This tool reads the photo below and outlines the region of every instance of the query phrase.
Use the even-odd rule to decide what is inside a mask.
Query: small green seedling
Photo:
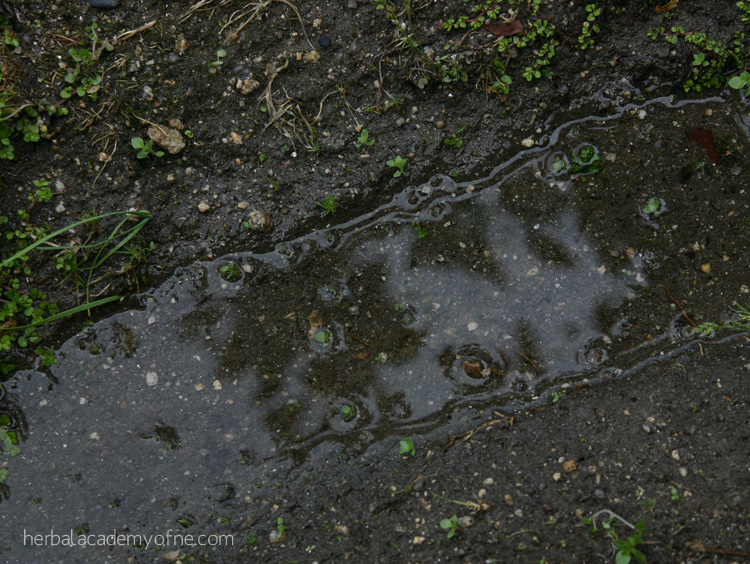
[[[330,345],[332,340],[332,336],[330,331],[326,329],[327,330],[321,330],[316,332],[314,336],[315,340],[321,343],[326,346]]]
[[[277,531],[280,536],[283,533],[288,529],[284,526],[282,517],[278,517],[276,522],[277,524]]]
[[[646,562],[646,557],[637,547],[643,542],[642,535],[645,528],[645,521],[639,519],[634,526],[635,534],[629,536],[625,539],[620,539],[616,537],[613,529],[611,532],[613,544],[616,551],[615,558],[616,564],[629,564],[633,559],[639,562]]]
[[[597,518],[603,515],[607,515],[607,517],[600,520],[599,524],[610,539],[616,552],[615,557],[616,564],[629,564],[633,559],[638,562],[646,562],[646,557],[637,547],[643,543],[642,535],[645,528],[645,520],[638,520],[634,525],[610,510],[605,509],[597,512],[588,519],[584,520],[584,524],[592,525],[591,533],[595,533],[600,530],[597,526]],[[616,519],[634,531],[634,534],[629,536],[625,539],[620,539],[616,533],[613,526]]]
[[[224,279],[230,282],[238,281],[242,276],[242,271],[239,265],[235,262],[231,262],[227,264],[220,267],[219,269]]]
[[[361,149],[364,147],[369,147],[374,146],[375,140],[370,138],[367,129],[362,129],[355,144],[357,149]]]
[[[447,531],[446,537],[449,539],[453,537],[456,533],[458,529],[458,519],[455,513],[450,519],[444,519],[440,521],[440,526]]]
[[[552,165],[552,169],[555,174],[560,174],[564,172],[568,169],[568,163],[566,159],[557,155]]]
[[[591,174],[598,173],[601,167],[601,156],[599,152],[594,146],[588,145],[582,145],[573,151],[570,168],[571,173]]]
[[[697,334],[702,337],[711,337],[717,330],[726,329],[739,329],[747,331],[750,331],[750,305],[746,306],[738,306],[736,318],[727,323],[720,324],[713,322],[703,322],[692,330],[692,334]]]
[[[354,410],[347,404],[343,404],[341,407],[341,414],[344,421],[348,422],[354,418],[355,416]]]
[[[147,157],[152,154],[158,157],[162,157],[165,153],[162,151],[153,149],[153,140],[149,139],[146,143],[141,137],[135,137],[131,139],[131,145],[134,149],[138,150],[137,157],[138,159],[142,159]]]
[[[729,86],[734,89],[741,90],[742,88],[746,88],[745,95],[750,97],[750,72],[744,71],[740,75],[734,76],[727,82]]]
[[[415,448],[411,437],[407,437],[405,440],[401,440],[399,444],[400,444],[400,449],[399,454],[403,455],[408,454],[415,455]]]
[[[412,222],[412,226],[413,226],[416,232],[419,239],[423,239],[427,237],[428,234],[426,229],[422,226],[416,222]]]
[[[463,144],[463,140],[458,136],[465,132],[468,126],[464,125],[458,129],[456,133],[452,134],[445,139],[444,142],[447,146],[453,147],[458,150],[462,149]]]
[[[656,198],[651,198],[648,202],[644,207],[644,211],[647,215],[651,215],[654,217],[659,217],[662,212],[662,204],[660,199]]]
[[[387,165],[390,167],[399,169],[394,172],[393,177],[396,178],[401,176],[405,174],[404,167],[408,160],[403,158],[398,154],[395,159],[389,160],[387,161]]]
[[[675,501],[679,501],[679,493],[677,489],[678,488],[672,487],[670,491],[670,495],[672,500]]]
[[[316,202],[316,205],[324,209],[323,218],[329,214],[334,215],[336,210],[337,204],[334,196],[328,195],[324,200],[320,202]]]
[[[227,54],[226,50],[222,49],[218,49],[216,53],[216,60],[212,62],[208,62],[207,65],[210,68],[215,67],[217,68],[223,65],[223,61],[222,60]]]

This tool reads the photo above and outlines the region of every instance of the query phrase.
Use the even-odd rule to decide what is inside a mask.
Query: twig
[[[496,418],[485,422],[463,433],[451,436],[449,443],[443,448],[443,452],[445,452],[455,444],[456,440],[460,439],[463,441],[469,440],[475,432],[484,427],[490,426],[502,422],[509,422],[509,428],[512,429],[515,418],[514,416],[508,417],[508,416],[497,411],[493,411],[494,415],[498,417]]]
[[[683,314],[685,318],[694,328],[698,327],[689,316],[684,308],[678,300],[674,298],[670,291],[663,285],[659,283],[659,287],[663,288],[667,294],[669,298],[680,310]]]
[[[152,20],[154,21],[149,22],[138,28],[124,32],[114,39],[114,42],[117,42],[127,40],[138,34],[151,28],[156,24],[156,20]]]

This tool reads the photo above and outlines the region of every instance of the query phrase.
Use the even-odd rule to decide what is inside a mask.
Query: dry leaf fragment
[[[673,9],[674,8],[678,5],[679,0],[672,0],[666,4],[658,6],[655,8],[656,12],[661,14]]]
[[[523,31],[523,23],[517,19],[507,23],[503,22],[484,24],[484,28],[492,34],[500,36],[510,36],[524,32]]]
[[[720,161],[714,144],[714,137],[712,132],[704,128],[698,127],[687,133],[688,138],[695,142],[706,150],[710,159],[718,165]]]

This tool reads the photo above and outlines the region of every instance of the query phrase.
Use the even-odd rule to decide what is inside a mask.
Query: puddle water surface
[[[2,502],[4,544],[12,559],[52,562],[62,557],[59,548],[24,548],[21,531],[75,530],[102,533],[200,525],[209,507],[249,492],[257,483],[268,483],[315,450],[362,452],[381,441],[443,430],[452,422],[478,420],[489,410],[513,411],[548,400],[572,385],[607,380],[695,343],[682,312],[663,293],[656,299],[658,284],[674,287],[674,272],[659,269],[666,258],[648,250],[653,239],[683,236],[666,211],[681,205],[662,198],[660,174],[670,183],[681,171],[674,155],[686,150],[701,155],[685,138],[663,155],[671,137],[699,120],[704,107],[713,107],[726,145],[746,151],[745,115],[716,98],[702,104],[670,104],[665,100],[623,109],[621,117],[584,119],[564,125],[537,146],[498,166],[489,177],[461,183],[437,174],[427,185],[407,189],[387,205],[350,222],[280,245],[268,254],[238,253],[182,270],[161,287],[142,297],[142,307],[100,322],[61,346],[53,381],[38,372],[19,373],[7,399],[16,401],[15,424],[24,437],[20,455],[9,461],[9,498]],[[742,192],[735,197],[747,208],[747,195]],[[699,239],[694,229],[683,244]],[[731,162],[721,172],[732,179]]]

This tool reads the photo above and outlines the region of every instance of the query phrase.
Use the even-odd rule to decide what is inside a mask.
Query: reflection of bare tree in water
[[[19,443],[27,439],[28,431],[28,427],[26,419],[19,405],[17,396],[8,392],[2,384],[0,384],[0,428],[4,430],[8,433],[14,433]],[[4,483],[0,485],[0,501],[10,498],[10,488]]]

